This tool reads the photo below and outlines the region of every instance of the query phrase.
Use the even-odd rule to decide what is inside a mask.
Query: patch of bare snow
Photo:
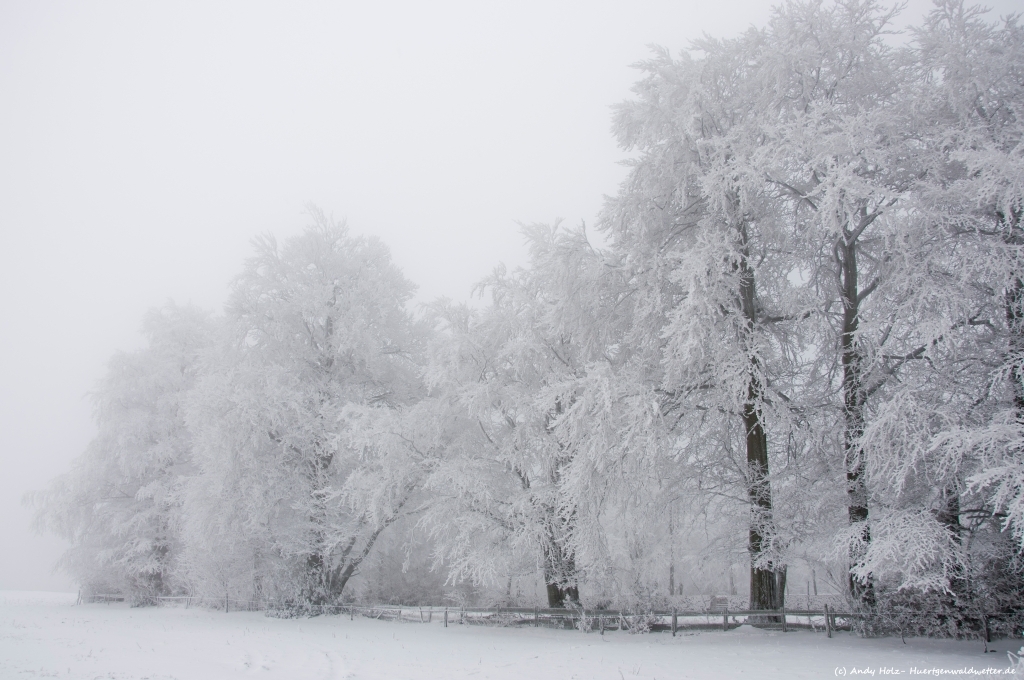
[[[573,678],[607,680],[710,678],[800,678],[855,677],[854,670],[874,670],[868,677],[881,677],[888,668],[907,678],[911,669],[1007,669],[1007,652],[1018,649],[1020,641],[1001,641],[989,647],[1000,651],[985,654],[983,642],[889,638],[866,639],[842,632],[829,640],[823,633],[762,631],[745,626],[728,632],[636,635],[525,628],[507,628],[388,622],[340,616],[282,620],[251,613],[179,608],[131,608],[122,603],[75,605],[75,595],[0,592],[0,678],[51,678],[131,680],[331,679],[420,679],[489,678],[497,680]]]

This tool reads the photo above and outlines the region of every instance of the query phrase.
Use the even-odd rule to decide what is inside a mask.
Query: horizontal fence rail
[[[179,596],[158,596],[140,603],[182,607],[202,606],[231,611],[264,611],[270,616],[288,617],[309,614],[355,615],[380,620],[467,625],[536,626],[578,629],[588,631],[627,630],[633,632],[683,631],[690,630],[730,630],[746,624],[769,629],[801,628],[824,632],[830,636],[833,630],[850,629],[853,621],[865,616],[855,612],[840,612],[826,605],[823,609],[733,610],[718,608],[702,610],[660,610],[644,611],[592,609],[575,606],[559,608],[502,607],[498,608],[447,606],[327,604],[321,605],[308,604],[296,605],[268,600],[241,600],[229,597]],[[118,594],[93,594],[79,596],[79,602],[100,603],[125,602],[125,596]]]
[[[362,605],[353,604],[309,605],[267,600],[244,600],[227,597],[189,596],[130,597],[116,594],[79,594],[78,603],[101,603],[128,602],[134,605],[180,606],[186,608],[195,606],[232,611],[263,611],[269,617],[286,618],[313,615],[347,615],[354,620],[355,615],[380,620],[442,624],[483,625],[510,627],[534,626],[589,631],[625,630],[632,632],[647,632],[726,631],[748,624],[764,629],[782,630],[803,629],[826,633],[829,638],[835,630],[853,630],[860,620],[869,618],[871,614],[839,611],[834,604],[828,603],[819,608],[764,610],[730,609],[716,598],[708,608],[642,611],[630,610],[588,609],[570,603],[567,608],[487,607],[396,605],[392,604]],[[1008,614],[988,614],[979,612],[973,618],[979,629],[973,632],[988,642],[992,641],[991,622],[1003,620]]]

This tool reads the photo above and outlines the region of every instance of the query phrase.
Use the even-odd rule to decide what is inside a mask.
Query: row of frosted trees
[[[396,523],[451,582],[506,583],[537,573],[552,607],[577,599],[638,606],[675,593],[676,566],[749,564],[749,607],[768,610],[783,604],[790,566],[830,573],[852,604],[874,610],[933,611],[945,631],[956,633],[982,612],[1016,613],[1024,587],[1019,555],[1024,542],[1024,224],[1024,32],[1012,18],[995,25],[957,0],[942,0],[899,48],[889,34],[894,13],[870,0],[790,3],[774,12],[769,25],[728,41],[705,38],[676,58],[662,51],[643,64],[633,99],[615,108],[614,131],[630,158],[629,176],[601,214],[599,248],[581,228],[527,227],[531,264],[512,273],[499,268],[480,287],[485,301],[473,306],[440,301],[411,316],[406,310],[413,290],[378,242],[354,237],[313,210],[310,230],[281,246],[259,239],[221,318],[174,306],[152,314],[146,324],[148,349],[115,357],[95,399],[100,433],[75,468],[40,497],[40,522],[72,540],[65,564],[85,583],[151,593],[195,589],[322,603],[342,599],[346,585]]]

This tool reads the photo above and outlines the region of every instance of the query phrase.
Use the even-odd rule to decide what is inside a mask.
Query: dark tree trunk
[[[675,548],[674,525],[674,515],[671,503],[668,507],[669,515],[668,527],[669,539],[669,563],[668,586],[668,593],[671,597],[675,595]]]
[[[776,598],[775,609],[782,609],[785,605],[785,596],[787,581],[787,576],[788,568],[784,566],[776,571]]]
[[[940,499],[940,506],[936,514],[936,518],[946,529],[952,537],[955,544],[959,549],[964,528],[960,522],[960,495],[959,490],[952,482],[943,489]],[[950,579],[949,588],[954,602],[968,595],[968,574],[963,572],[962,568],[956,567]]]
[[[318,551],[307,556],[306,565],[306,582],[303,595],[303,599],[307,604],[322,605],[328,602],[327,578],[324,555]]]
[[[329,469],[333,459],[333,453],[317,450],[309,462],[311,513],[309,519],[312,536],[312,549],[306,558],[304,591],[302,597],[307,604],[317,605],[330,604],[332,599],[330,566],[331,557],[326,548],[327,542],[325,532],[327,520],[327,511],[323,499],[323,492],[327,487],[329,479]]]
[[[377,539],[384,530],[398,519],[401,508],[404,504],[404,500],[392,515],[367,536],[361,550],[353,555],[352,551],[356,543],[355,536],[351,539],[342,552],[338,560],[338,565],[331,571],[327,589],[332,601],[340,601],[343,589],[372,549]]]
[[[579,602],[579,596],[578,587],[574,586],[563,587],[553,583],[547,583],[546,588],[549,608],[564,608],[566,601],[577,603]]]
[[[133,585],[141,599],[148,602],[152,598],[166,595],[169,591],[165,577],[165,573],[170,573],[167,563],[170,550],[166,543],[161,541],[152,551],[155,561],[161,566],[157,569],[143,576]]]
[[[868,501],[866,481],[867,461],[860,441],[864,433],[866,396],[864,391],[863,358],[858,342],[860,291],[858,281],[857,238],[844,230],[843,238],[838,242],[835,250],[840,270],[841,296],[843,308],[843,321],[841,341],[843,376],[842,383],[843,392],[844,430],[843,446],[849,523],[859,531],[860,543],[852,547],[850,553],[851,568],[862,559],[870,539]],[[852,600],[870,606],[875,601],[871,580],[863,581],[853,577],[852,568],[847,580]]]
[[[765,565],[757,566],[756,561],[764,551],[765,531],[772,521],[772,502],[769,483],[767,478],[768,468],[766,436],[759,415],[749,400],[744,409],[744,422],[747,433],[748,495],[751,506],[751,517],[748,540],[748,548],[751,558],[750,597],[750,610],[773,609],[776,602],[776,580],[775,571],[772,567]],[[751,380],[751,392],[753,392],[755,381]]]
[[[764,396],[759,363],[751,352],[747,390],[742,417],[746,435],[747,489],[751,512],[748,540],[748,549],[751,560],[750,591],[750,610],[773,609],[778,599],[774,565],[756,564],[766,548],[765,541],[773,523],[767,439],[761,408]],[[757,320],[755,276],[748,263],[748,238],[746,224],[742,222],[739,229],[741,255],[738,267],[740,278],[740,303],[748,338],[751,342]]]
[[[319,453],[310,463],[311,477],[311,495],[313,510],[309,519],[313,535],[313,551],[306,557],[306,580],[302,596],[305,603],[315,605],[334,604],[340,601],[344,588],[372,549],[377,539],[384,530],[398,519],[412,489],[411,485],[404,489],[404,496],[390,515],[374,528],[368,524],[364,515],[360,515],[354,522],[352,533],[340,549],[329,550],[326,533],[328,513],[323,494],[329,483],[329,469],[334,457],[333,452],[328,451]]]
[[[544,548],[544,576],[549,608],[564,608],[567,601],[579,603],[578,578],[573,552],[567,542],[572,532],[574,513],[567,518],[560,515],[558,509],[545,503],[546,521],[546,542]],[[560,399],[556,399],[554,412],[547,415],[546,430],[556,441],[558,456],[552,463],[550,470],[550,482],[555,489],[561,491],[561,470],[573,457],[562,441],[559,441],[554,430],[554,422],[563,412],[563,407]]]
[[[576,580],[576,570],[574,558],[566,553],[562,547],[555,542],[551,540],[545,550],[544,576],[549,608],[564,608],[567,600],[575,603],[579,603],[579,592]]]

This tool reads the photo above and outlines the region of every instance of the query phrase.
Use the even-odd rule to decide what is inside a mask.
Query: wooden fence
[[[681,610],[632,611],[582,608],[575,605],[565,609],[531,608],[492,608],[392,605],[312,605],[290,606],[279,602],[191,596],[155,597],[151,604],[189,607],[198,606],[235,611],[264,611],[271,616],[287,617],[310,614],[348,615],[352,620],[357,615],[371,619],[452,625],[528,626],[578,629],[587,632],[621,630],[633,632],[682,632],[700,630],[730,630],[749,623],[760,628],[781,630],[806,629],[823,632],[830,638],[834,630],[849,630],[856,619],[862,618],[862,614],[838,611],[826,605],[820,610],[731,610],[717,607],[702,611]],[[122,602],[126,597],[114,594],[81,595],[78,602]]]

